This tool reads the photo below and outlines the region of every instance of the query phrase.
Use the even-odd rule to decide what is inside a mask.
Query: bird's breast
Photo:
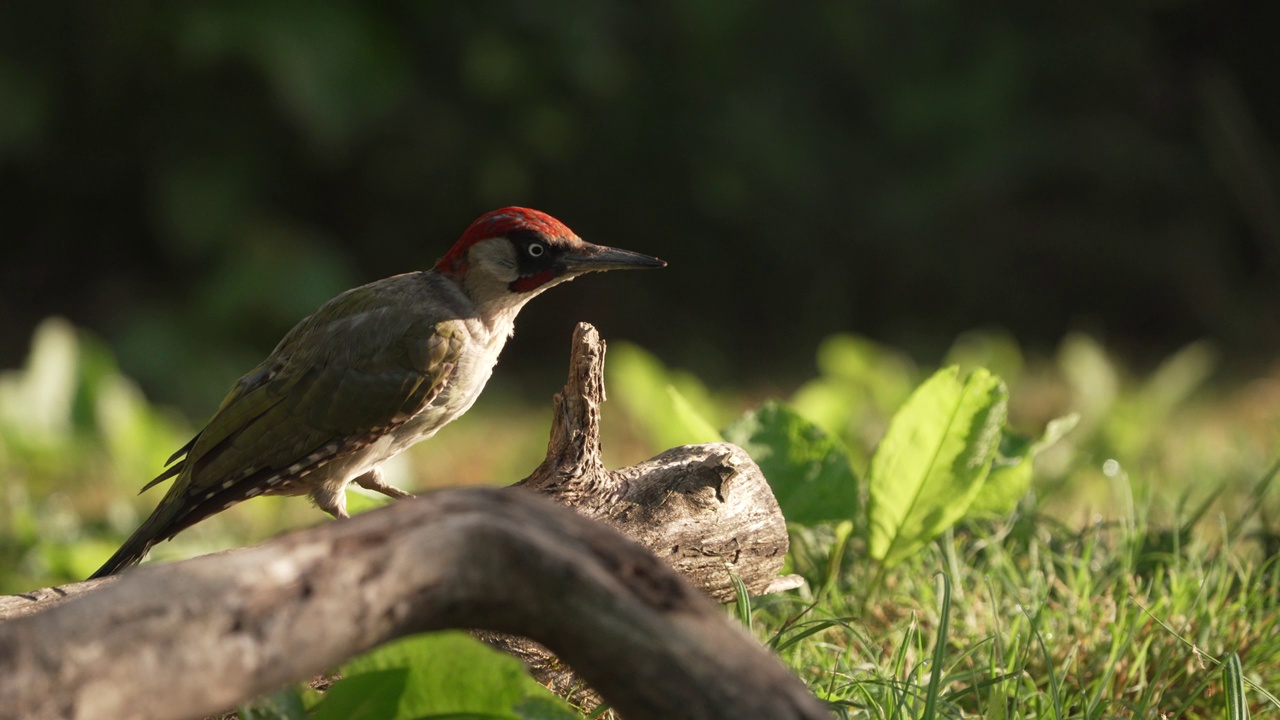
[[[450,375],[442,379],[443,385],[435,399],[419,413],[392,432],[386,442],[375,443],[376,447],[369,460],[376,464],[435,434],[438,430],[468,411],[478,398],[489,380],[508,335],[484,332],[482,328],[468,328],[471,333]]]

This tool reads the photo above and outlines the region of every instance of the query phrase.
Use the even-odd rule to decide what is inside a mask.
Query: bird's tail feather
[[[181,504],[172,490],[147,519],[102,566],[87,579],[95,579],[115,574],[141,562],[153,545],[171,537],[185,526],[177,527],[174,521]]]
[[[91,580],[115,574],[140,562],[145,556],[157,539],[144,535],[140,530],[131,536],[101,567],[87,579]]]

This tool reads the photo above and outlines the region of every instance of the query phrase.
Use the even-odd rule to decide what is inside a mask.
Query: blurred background
[[[1246,402],[1271,402],[1250,417],[1273,420],[1275,384],[1247,385],[1268,374],[1280,342],[1280,197],[1273,29],[1236,6],[1190,0],[992,5],[822,1],[786,6],[747,1],[472,3],[338,2],[17,2],[0,6],[0,367],[40,369],[31,339],[44,319],[59,316],[46,349],[80,368],[63,398],[69,424],[102,411],[84,376],[130,378],[120,395],[157,404],[169,430],[153,430],[94,505],[77,489],[74,509],[125,533],[155,498],[124,506],[109,499],[151,477],[238,377],[264,356],[287,329],[334,293],[382,276],[430,266],[479,213],[511,203],[546,209],[589,240],[657,255],[671,262],[666,271],[586,278],[548,294],[526,310],[479,413],[539,418],[561,382],[573,322],[593,321],[610,342],[629,341],[707,384],[729,409],[770,393],[790,393],[823,369],[819,347],[837,334],[861,346],[908,391],[920,366],[934,366],[961,350],[1016,375],[1024,357],[1048,359],[1055,379],[1021,393],[1036,422],[1088,402],[1071,387],[1122,387],[1127,371],[1142,378],[1183,347],[1174,395],[1180,399],[1213,371],[1238,379]],[[536,460],[544,435],[522,431],[516,466]],[[35,426],[30,398],[10,403],[15,425]],[[880,399],[888,413],[904,395],[895,389]],[[882,424],[860,429],[872,446]]]
[[[998,325],[1032,348],[1052,350],[1068,329],[1090,330],[1137,362],[1149,362],[1192,340],[1210,337],[1238,361],[1269,361],[1280,343],[1280,198],[1274,142],[1280,111],[1269,29],[1241,10],[1205,2],[1085,3],[970,9],[951,3],[816,2],[784,10],[759,2],[325,3],[273,0],[225,3],[5,3],[0,10],[0,193],[5,243],[0,282],[0,366],[17,365],[40,318],[57,313],[102,335],[148,392],[202,413],[301,316],[345,287],[431,264],[479,213],[509,203],[545,208],[590,240],[660,255],[672,264],[665,273],[592,278],[549,296],[528,311],[501,373],[510,379],[561,365],[572,320],[596,321],[607,338],[630,338],[707,377],[739,385],[786,384],[809,373],[819,339],[849,329],[936,360],[960,331]]]

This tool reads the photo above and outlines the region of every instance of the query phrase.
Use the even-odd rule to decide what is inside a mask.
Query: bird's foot
[[[366,489],[378,492],[396,499],[413,498],[412,494],[388,484],[384,479],[380,468],[374,468],[354,479],[356,484]]]

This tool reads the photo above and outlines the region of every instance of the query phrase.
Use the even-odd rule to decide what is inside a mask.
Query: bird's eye
[[[536,258],[541,256],[545,253],[546,249],[544,245],[540,243],[532,243],[526,247],[526,251],[530,257]]]

